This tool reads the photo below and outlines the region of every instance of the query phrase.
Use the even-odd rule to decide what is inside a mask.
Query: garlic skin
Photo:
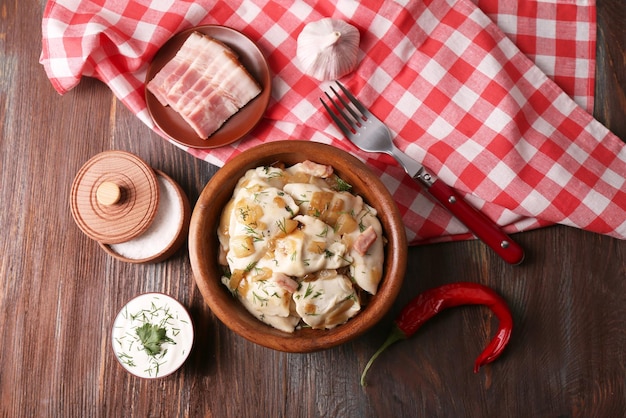
[[[353,71],[358,63],[358,57],[360,34],[357,28],[342,20],[330,18],[325,18],[318,21],[308,23],[297,37],[297,57],[304,73],[322,81],[335,80]]]

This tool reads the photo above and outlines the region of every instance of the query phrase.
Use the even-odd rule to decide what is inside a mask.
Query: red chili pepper
[[[406,339],[413,335],[426,321],[447,308],[464,305],[487,305],[499,319],[499,327],[497,333],[477,358],[475,362],[474,373],[478,372],[480,367],[493,361],[498,358],[506,346],[510,338],[513,326],[512,316],[506,301],[492,289],[481,284],[468,282],[458,282],[440,286],[423,292],[405,306],[395,321],[392,329],[387,339],[379,349],[371,358],[365,368],[361,377],[361,385],[365,387],[365,376],[375,359],[390,345],[400,340]]]

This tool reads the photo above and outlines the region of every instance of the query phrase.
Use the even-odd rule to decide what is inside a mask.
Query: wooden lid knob
[[[71,200],[71,210],[75,221],[84,233],[94,240],[106,244],[114,244],[128,241],[146,231],[156,216],[159,198],[159,188],[156,173],[142,160],[133,154],[122,151],[108,151],[96,155],[84,164],[77,174],[72,185]]]
[[[105,206],[111,206],[119,202],[121,197],[121,189],[116,183],[109,181],[104,181],[97,187],[96,194],[97,201],[101,204]]]

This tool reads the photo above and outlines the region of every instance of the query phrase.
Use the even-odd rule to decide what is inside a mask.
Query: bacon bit
[[[279,286],[283,289],[288,292],[293,293],[297,290],[298,286],[297,282],[286,275],[281,273],[277,273],[276,275],[275,273],[274,279]]]
[[[304,172],[310,175],[322,178],[328,178],[333,172],[332,166],[327,165],[323,165],[307,160],[303,162],[301,166]]]
[[[353,247],[356,252],[361,255],[364,256],[370,247],[375,241],[377,237],[376,231],[374,229],[371,225],[357,237],[354,243]]]

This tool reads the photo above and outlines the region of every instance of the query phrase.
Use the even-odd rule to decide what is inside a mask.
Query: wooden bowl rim
[[[238,155],[225,164],[210,180],[201,193],[193,211],[190,224],[189,241],[190,259],[194,278],[205,301],[216,316],[231,330],[252,342],[276,350],[290,352],[310,352],[328,348],[341,344],[362,334],[378,322],[388,312],[400,291],[406,267],[408,249],[403,222],[392,196],[382,182],[360,160],[346,152],[333,146],[309,141],[287,140],[264,143]],[[221,282],[217,257],[217,237],[216,230],[221,212],[217,202],[227,202],[231,197],[235,184],[248,169],[279,162],[291,165],[306,159],[333,166],[338,175],[353,185],[355,192],[361,194],[367,202],[378,211],[387,241],[384,268],[384,275],[376,295],[372,297],[367,307],[346,323],[331,330],[300,329],[291,334],[274,328],[259,321],[238,302]]]

